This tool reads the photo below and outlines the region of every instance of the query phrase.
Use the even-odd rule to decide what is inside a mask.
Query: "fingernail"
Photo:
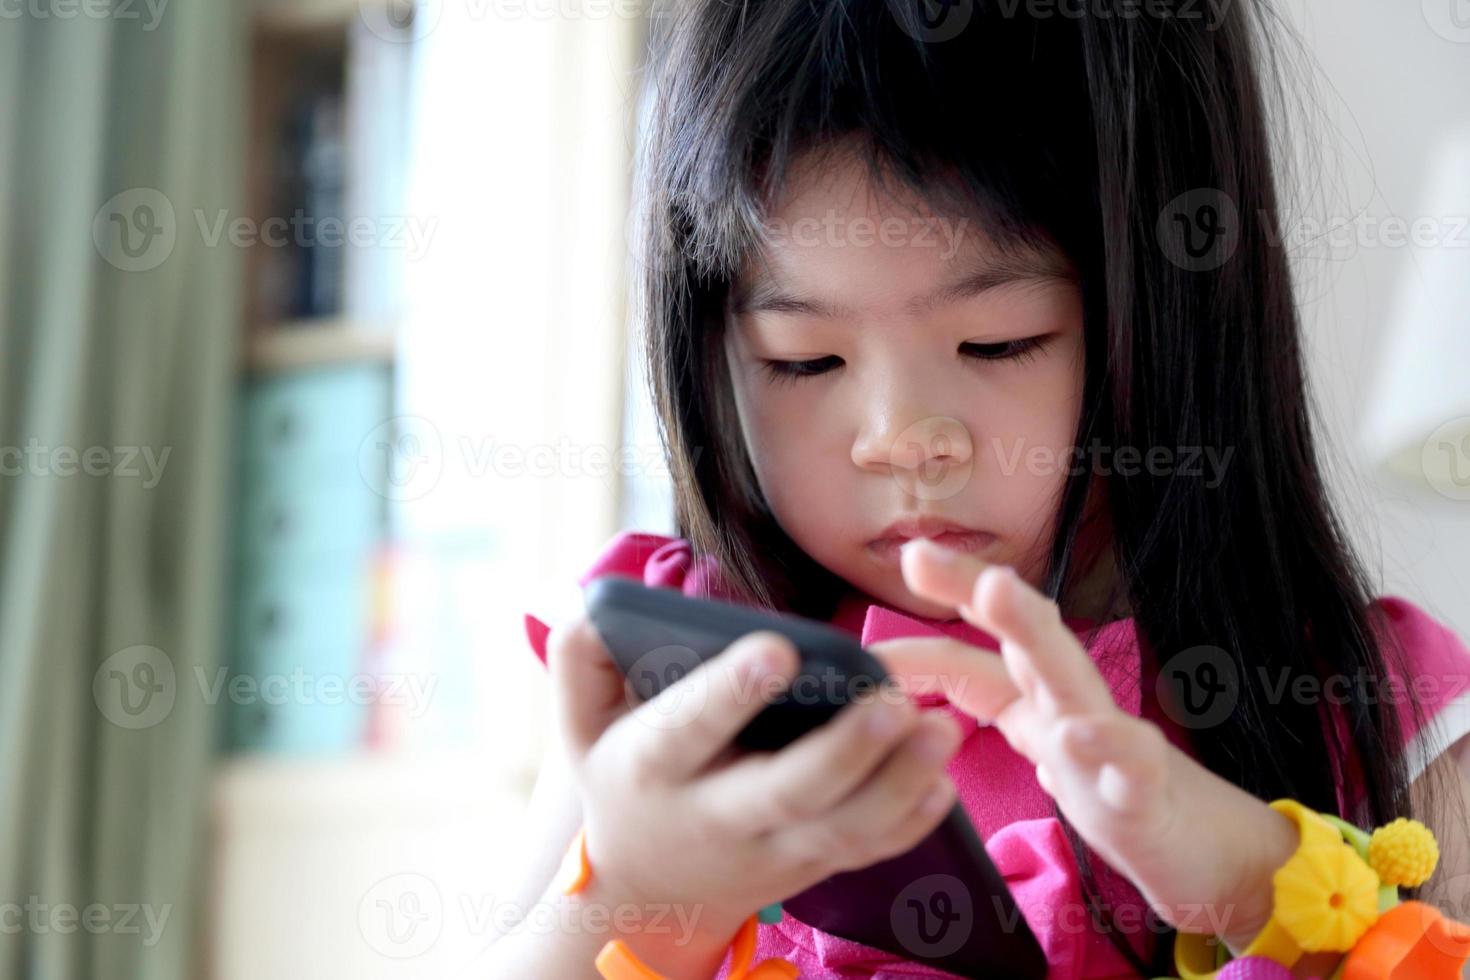
[[[779,654],[770,644],[760,644],[750,653],[745,662],[744,669],[747,676],[753,680],[758,680],[776,673]]]
[[[955,739],[951,725],[944,731],[928,731],[921,737],[917,750],[922,757],[931,761],[939,761],[947,758],[953,750]]]
[[[900,720],[893,709],[879,702],[875,705],[866,722],[866,728],[870,735],[884,737],[892,734],[899,728]]]
[[[1111,764],[1105,764],[1100,770],[1098,780],[1098,793],[1106,803],[1116,809],[1123,809],[1127,806],[1131,788],[1130,782],[1121,769]]]
[[[942,780],[924,798],[921,804],[922,811],[928,815],[935,815],[942,811],[948,802],[948,789]]]
[[[905,542],[900,548],[901,554],[907,551],[927,550],[935,561],[941,565],[949,566],[958,565],[959,553],[954,550],[943,546],[927,538],[914,538]]]

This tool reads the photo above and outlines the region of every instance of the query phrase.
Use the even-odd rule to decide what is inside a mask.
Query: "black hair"
[[[762,217],[799,155],[843,144],[859,146],[876,182],[896,182],[941,207],[978,215],[987,234],[1004,249],[1058,244],[1075,265],[1083,299],[1085,372],[1076,446],[1211,447],[1233,453],[1216,484],[1178,471],[1074,472],[1064,486],[1043,590],[1057,600],[1081,575],[1078,539],[1092,487],[1100,485],[1113,532],[1111,554],[1141,641],[1148,684],[1172,655],[1207,644],[1230,659],[1240,683],[1233,713],[1194,737],[1200,763],[1261,798],[1293,797],[1316,809],[1338,813],[1338,782],[1359,780],[1366,806],[1358,818],[1376,824],[1411,811],[1398,717],[1382,699],[1354,694],[1339,707],[1347,742],[1326,721],[1330,705],[1271,699],[1256,677],[1382,676],[1402,655],[1376,633],[1369,580],[1330,502],[1317,455],[1290,269],[1282,242],[1267,101],[1268,28],[1281,29],[1265,0],[1091,0],[1082,11],[1011,0],[678,0],[656,17],[656,57],[642,187],[641,307],[648,369],[673,477],[678,530],[699,554],[713,555],[738,594],[757,604],[823,619],[846,587],[781,531],[762,496],[741,437],[723,353],[726,302],[746,258],[760,250]],[[1109,927],[1108,936],[1144,976],[1171,974],[1169,941],[1140,952]],[[1065,819],[1090,895],[1096,885],[1087,850]],[[1228,233],[1203,250],[1188,234],[1228,226]]]

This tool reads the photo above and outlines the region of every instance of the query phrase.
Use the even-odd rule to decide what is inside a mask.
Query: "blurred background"
[[[554,622],[579,610],[575,578],[618,529],[674,533],[665,468],[636,352],[630,210],[653,0],[18,0],[0,9],[0,978],[462,977],[481,973],[514,867],[521,812],[545,744],[546,680],[523,632],[523,613]],[[1470,8],[1461,0],[1278,2],[1290,29],[1281,179],[1330,471],[1351,526],[1383,584],[1470,637],[1470,109]]]

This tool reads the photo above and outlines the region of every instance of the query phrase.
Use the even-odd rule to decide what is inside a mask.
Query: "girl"
[[[532,797],[537,840],[521,898],[568,910],[659,907],[675,911],[662,929],[624,923],[616,931],[651,969],[675,977],[716,976],[737,927],[754,912],[833,874],[908,850],[960,799],[1011,886],[1057,977],[1170,976],[1173,931],[1214,933],[1239,953],[1271,916],[1270,876],[1295,850],[1297,828],[1265,802],[1285,796],[1367,826],[1419,815],[1439,834],[1438,883],[1470,882],[1462,771],[1470,751],[1461,704],[1470,651],[1413,603],[1373,593],[1328,501],[1311,428],[1289,266],[1282,248],[1264,89],[1254,64],[1270,14],[1263,2],[1040,4],[1026,0],[682,0],[663,19],[646,173],[645,351],[674,477],[679,537],[619,534],[580,579],[610,574],[830,621],[860,637],[916,695],[859,704],[779,753],[737,756],[727,743],[762,704],[713,682],[684,726],[656,723],[694,679],[675,685],[668,701],[629,712],[619,676],[584,619],[552,630],[528,616],[531,644],[552,670],[557,738]],[[812,929],[789,917],[759,927],[757,958],[784,958],[808,976],[934,976],[937,971]],[[505,976],[597,976],[591,961],[615,930],[602,928],[520,929],[497,940],[493,959]],[[782,681],[795,672],[795,652],[777,636],[748,635],[709,666]],[[580,826],[594,876],[571,897],[547,884]],[[1318,953],[1296,975],[1327,975],[1337,957]]]

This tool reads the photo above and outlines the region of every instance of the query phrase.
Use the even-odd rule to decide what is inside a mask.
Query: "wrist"
[[[612,882],[593,876],[579,893],[559,897],[572,904],[573,914],[583,930],[595,935],[594,946],[599,950],[611,940],[620,940],[649,968],[665,976],[677,978],[712,978],[718,973],[743,919],[733,923],[708,903],[657,902],[635,898]]]
[[[1264,803],[1256,801],[1257,819],[1242,824],[1243,855],[1237,866],[1239,870],[1228,893],[1217,902],[1215,909],[1222,927],[1218,935],[1232,955],[1238,956],[1265,927],[1272,917],[1274,902],[1274,874],[1295,854],[1299,841],[1299,833],[1293,821]]]
[[[648,970],[677,979],[713,977],[718,973],[730,947],[749,915],[732,914],[728,903],[670,901],[655,897],[649,889],[636,887],[613,872],[593,872],[589,848],[580,830],[565,856],[563,866],[550,890],[568,901],[580,928],[592,932],[598,952],[616,940]]]

